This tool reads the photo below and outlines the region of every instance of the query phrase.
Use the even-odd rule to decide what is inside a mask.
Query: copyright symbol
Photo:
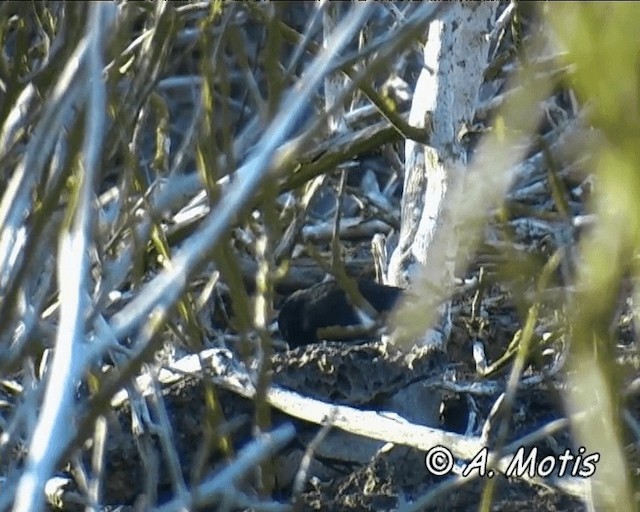
[[[448,473],[452,470],[454,463],[453,457],[450,451],[446,447],[438,445],[429,450],[426,454],[425,459],[425,465],[427,470],[434,475],[441,476]]]

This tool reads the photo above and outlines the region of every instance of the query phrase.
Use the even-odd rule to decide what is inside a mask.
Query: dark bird
[[[354,327],[362,325],[360,318],[348,295],[337,282],[332,280],[317,284],[309,288],[296,291],[285,300],[278,317],[279,328],[283,338],[291,348],[316,342],[321,338],[317,330],[335,327]],[[392,310],[404,290],[397,287],[378,284],[372,280],[360,279],[357,283],[360,294],[379,314],[387,313]],[[337,341],[353,340],[353,336],[338,336],[330,338]]]

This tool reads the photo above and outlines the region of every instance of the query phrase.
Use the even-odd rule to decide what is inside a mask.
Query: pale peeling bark
[[[497,3],[493,2],[455,3],[429,26],[428,40],[424,49],[424,66],[416,85],[409,121],[412,125],[420,127],[430,126],[429,146],[407,140],[405,150],[405,177],[399,242],[391,257],[388,282],[402,286],[412,285],[421,273],[420,281],[429,283],[430,289],[427,293],[422,285],[417,292],[433,294],[432,287],[439,290],[438,297],[447,298],[453,285],[456,254],[458,247],[455,230],[447,221],[447,209],[456,207],[447,199],[453,196],[457,184],[462,183],[466,167],[466,151],[460,140],[460,132],[472,122],[489,50],[489,34],[495,19]],[[421,341],[426,344],[444,346],[451,330],[450,305],[447,299],[437,312],[439,317]],[[438,238],[442,243],[434,243]]]

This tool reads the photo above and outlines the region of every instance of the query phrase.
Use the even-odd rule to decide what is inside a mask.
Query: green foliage
[[[637,260],[640,248],[640,87],[640,41],[637,37],[637,23],[640,7],[633,3],[581,3],[570,6],[566,4],[547,6],[546,10],[557,31],[559,39],[568,51],[567,60],[576,66],[570,83],[585,104],[588,120],[605,136],[598,147],[592,148],[596,154],[594,171],[597,187],[592,206],[599,219],[597,227],[584,237],[581,243],[582,261],[577,278],[577,294],[570,313],[573,347],[574,391],[569,394],[571,409],[588,411],[586,419],[575,426],[581,441],[599,447],[603,457],[602,478],[615,497],[601,492],[596,494],[597,505],[629,510],[636,508],[626,478],[621,477],[623,440],[621,420],[620,377],[614,362],[617,339],[612,334],[611,326],[614,321],[625,279],[630,277],[637,288],[639,279]]]

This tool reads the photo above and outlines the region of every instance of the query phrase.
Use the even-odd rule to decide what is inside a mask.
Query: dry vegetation
[[[640,91],[636,26],[640,9],[634,4],[537,6],[503,3],[473,125],[463,128],[471,169],[458,220],[464,237],[453,307],[453,332],[446,354],[398,355],[371,343],[353,346],[330,344],[287,351],[272,320],[283,299],[294,290],[320,282],[327,273],[374,277],[371,238],[383,233],[391,247],[400,225],[405,139],[421,140],[425,133],[406,124],[426,27],[444,4],[390,3],[344,11],[337,30],[323,41],[322,4],[308,2],[240,3],[238,2],[2,3],[0,12],[0,510],[31,510],[47,502],[67,510],[124,505],[148,509],[293,510],[450,510],[556,510],[595,506],[636,510],[639,437],[637,326],[640,228]],[[567,448],[601,454],[594,477],[436,478],[424,469],[424,450],[436,443],[448,446],[458,461],[467,461],[484,446],[505,458],[523,444],[555,458]],[[443,412],[433,429],[376,414],[386,399],[416,380],[443,394]],[[338,429],[378,440],[373,452],[355,453],[363,438],[347,438],[340,461],[322,450]],[[510,181],[508,194],[496,205],[485,203],[474,182],[488,176]],[[330,74],[349,78],[329,113],[322,85]],[[327,129],[338,114],[341,130]],[[385,440],[396,446],[378,451]]]

